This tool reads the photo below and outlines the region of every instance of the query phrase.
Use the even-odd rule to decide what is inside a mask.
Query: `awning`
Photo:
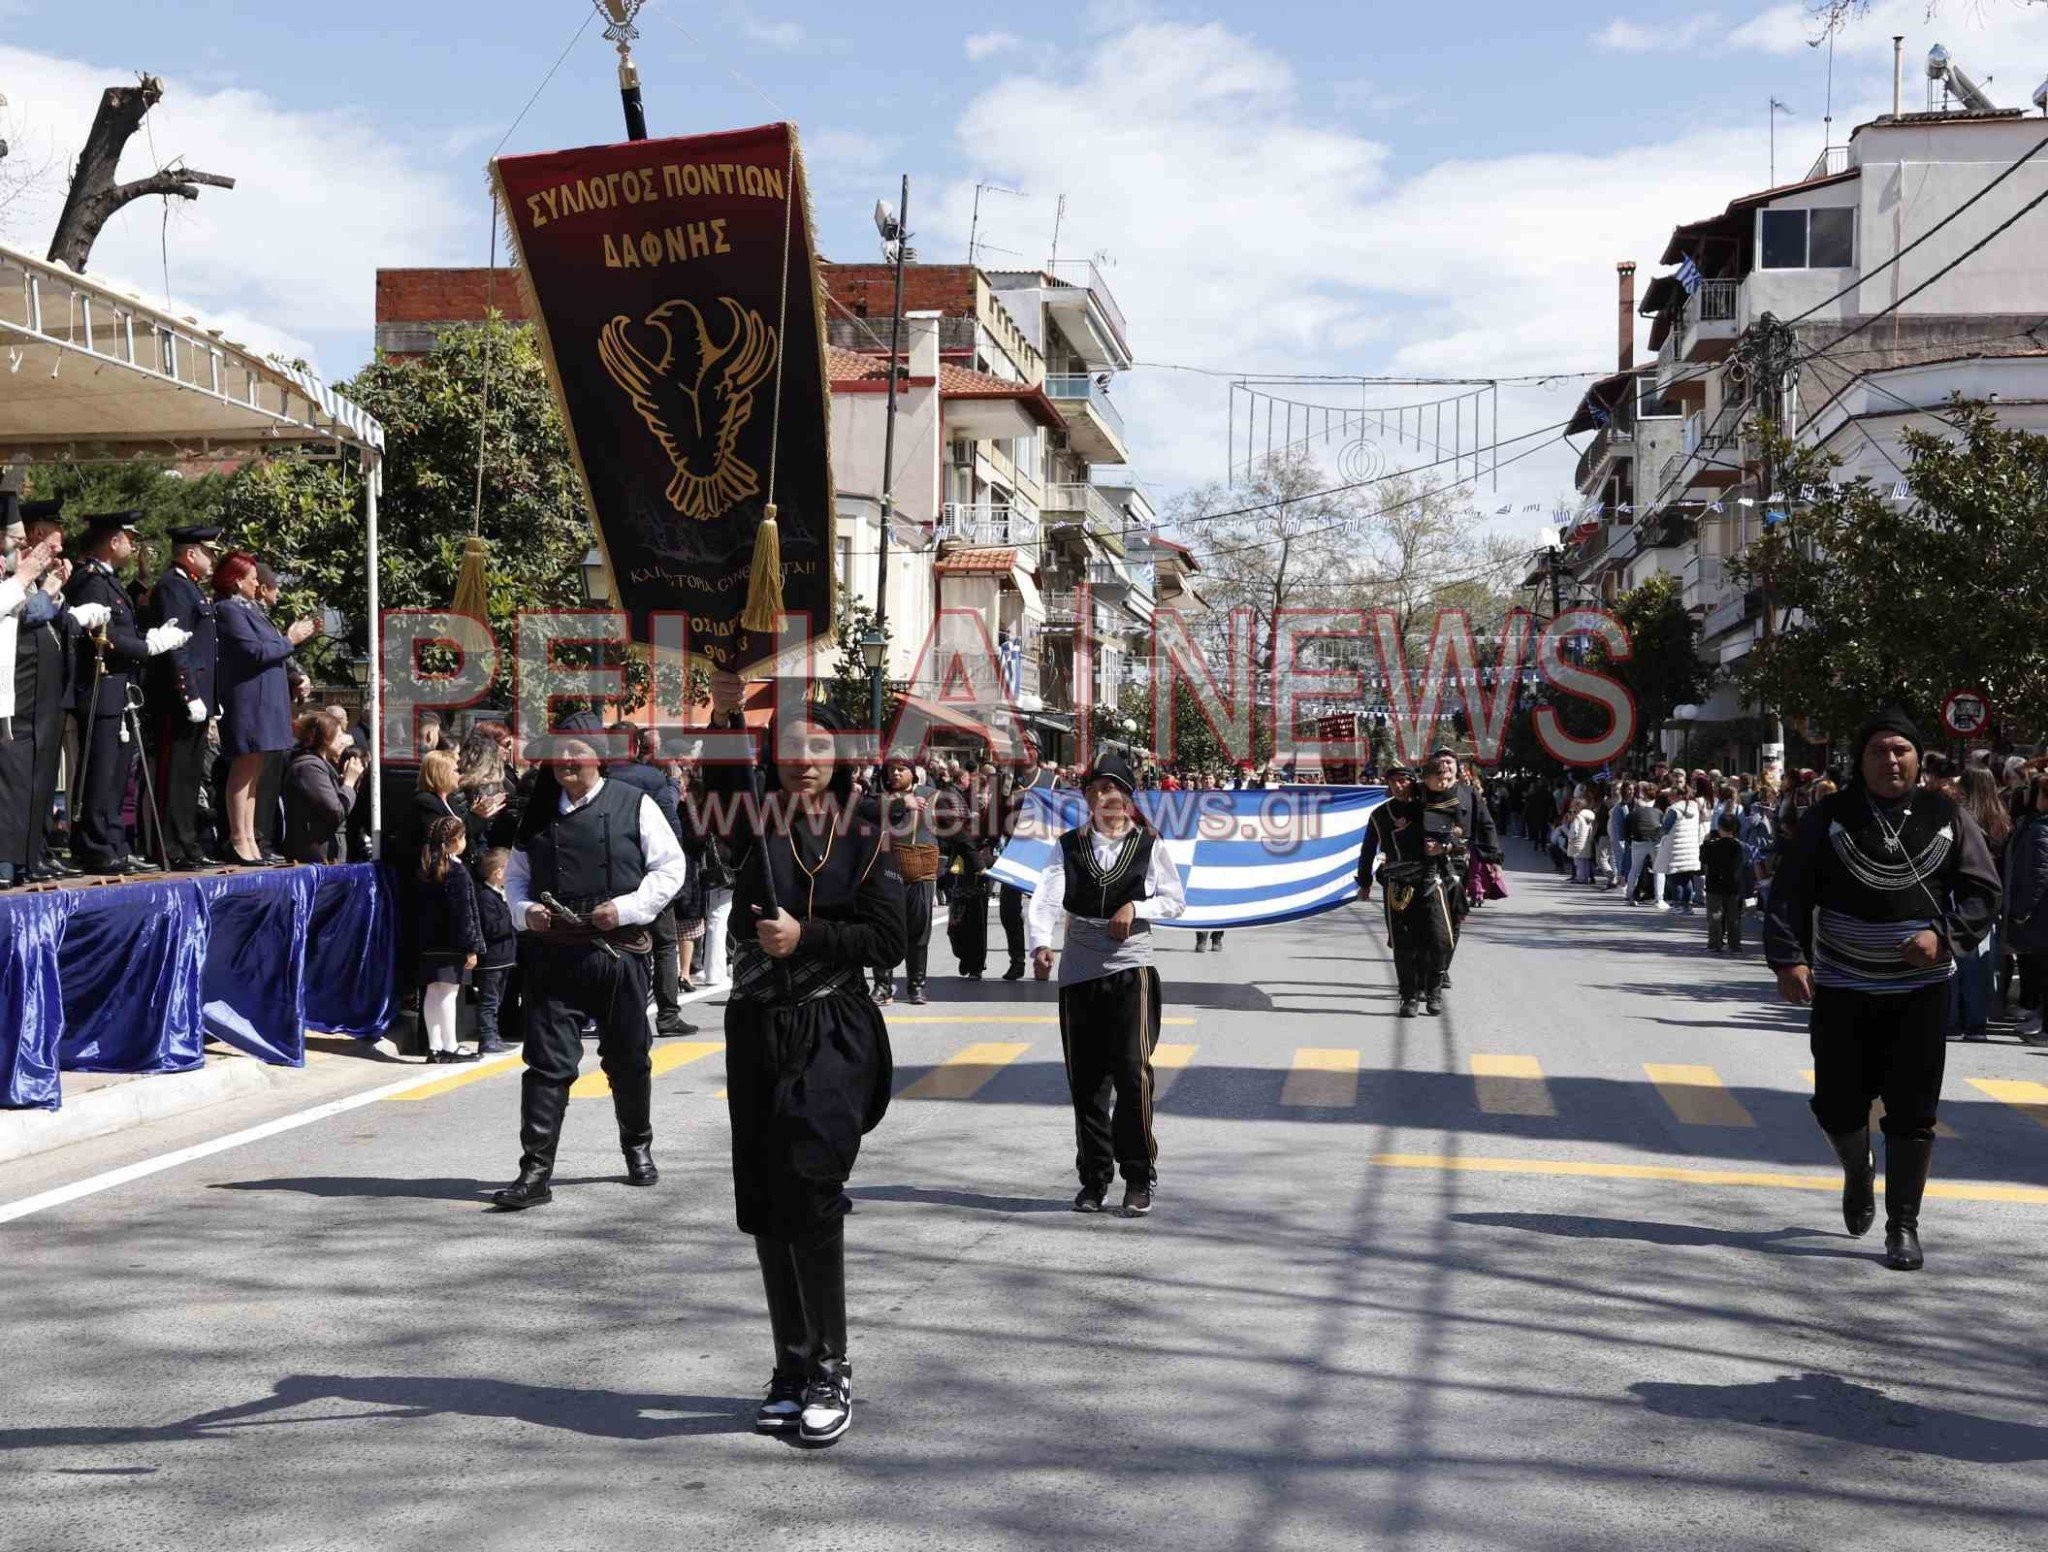
[[[1617,410],[1625,401],[1634,372],[1622,372],[1597,380],[1587,389],[1566,429],[1567,436],[1598,429],[1612,421]]]
[[[174,316],[104,282],[0,245],[0,460],[11,462],[119,461],[154,456],[173,460],[258,457],[290,447],[382,449],[384,432],[374,418],[303,370],[281,365],[192,318]]]
[[[1023,612],[1026,618],[1042,623],[1047,619],[1047,613],[1043,600],[1034,580],[1020,562],[1011,569],[1009,580],[1023,601]]]

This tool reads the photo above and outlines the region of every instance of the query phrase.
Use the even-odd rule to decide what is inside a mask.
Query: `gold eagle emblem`
[[[776,335],[760,316],[730,297],[718,299],[726,317],[722,339],[716,339],[703,313],[688,300],[674,299],[653,310],[638,326],[626,315],[617,315],[599,331],[598,352],[608,374],[626,394],[675,469],[665,493],[669,504],[684,517],[709,521],[760,489],[758,474],[736,454],[739,435],[752,416],[756,392],[775,364]],[[649,329],[660,343],[650,355],[634,342],[637,328]]]

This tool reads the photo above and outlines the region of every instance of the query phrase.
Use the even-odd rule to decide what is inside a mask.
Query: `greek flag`
[[[1682,258],[1677,268],[1675,277],[1689,296],[1696,294],[1703,283],[1704,277],[1692,257],[1688,255]]]
[[[1006,633],[999,639],[998,656],[1006,695],[1013,703],[1020,698],[1022,691],[1023,646],[1021,640],[1015,635]]]
[[[1209,930],[1275,924],[1332,910],[1356,898],[1356,867],[1368,815],[1387,795],[1379,786],[1298,786],[1272,790],[1141,792],[1136,800],[1140,812],[1152,823],[1182,875],[1188,907],[1179,919],[1158,925]],[[1000,881],[1030,891],[1053,859],[1058,835],[1087,821],[1085,799],[1078,791],[1034,789],[1027,792],[1012,836],[990,872]]]

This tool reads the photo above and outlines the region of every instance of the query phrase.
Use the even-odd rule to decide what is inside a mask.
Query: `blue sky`
[[[1255,5],[1102,0],[1060,8],[837,4],[654,0],[638,48],[657,135],[793,117],[804,128],[827,255],[865,259],[875,250],[866,211],[908,170],[922,256],[963,258],[973,182],[986,177],[1027,191],[984,205],[984,239],[1035,263],[1049,249],[1056,196],[1068,195],[1062,254],[1104,253],[1142,361],[1225,369],[1485,375],[1603,368],[1613,360],[1613,260],[1635,257],[1649,275],[1668,228],[1766,183],[1766,101],[1775,94],[1796,110],[1780,127],[1779,179],[1794,177],[1821,147],[1826,53],[1809,48],[1803,4],[1740,3],[1688,13],[1477,2],[1455,8],[1268,1]],[[54,171],[0,205],[0,236],[40,251],[99,88],[147,67],[170,87],[154,119],[156,150],[243,180],[188,207],[130,206],[103,240],[95,267],[173,301],[258,343],[309,351],[326,376],[346,376],[367,355],[374,269],[381,264],[481,262],[489,234],[482,165],[584,18],[578,0],[359,0],[349,7],[261,7],[248,0],[82,0],[69,6],[1,0],[0,89],[15,178],[43,163]],[[2000,0],[1946,0],[1930,24],[1922,0],[1879,0],[1836,51],[1836,133],[1890,104],[1890,32],[1907,33],[1909,107],[1920,104],[1926,46],[1943,40],[2004,103],[2023,105],[2048,68],[2048,8]],[[1118,385],[1144,472],[1166,491],[1222,472],[1225,394],[1220,379],[1147,367]],[[532,150],[617,137],[611,50],[592,24],[512,135],[507,149]],[[1571,454],[1562,448],[1517,466],[1497,500],[1548,501],[1568,485]],[[1505,432],[1564,418],[1575,382],[1507,397]],[[146,170],[149,147],[139,138],[123,171]]]

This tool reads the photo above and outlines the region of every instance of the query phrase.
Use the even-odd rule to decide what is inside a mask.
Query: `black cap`
[[[1429,758],[1431,762],[1444,758],[1450,758],[1455,762],[1461,759],[1456,750],[1447,744],[1439,746],[1433,750]]]
[[[1107,779],[1122,787],[1127,794],[1135,792],[1136,779],[1129,762],[1120,752],[1109,750],[1098,755],[1083,780],[1084,789],[1099,780]]]
[[[173,544],[180,547],[193,544],[211,544],[218,540],[222,531],[218,526],[187,526],[168,529],[168,536]]]
[[[18,510],[20,518],[25,524],[41,521],[58,521],[61,516],[62,501],[54,499],[20,502]]]
[[[1893,733],[1905,737],[1912,745],[1917,755],[1924,751],[1924,741],[1917,727],[1903,708],[1892,706],[1881,710],[1866,720],[1858,730],[1855,741],[1855,759],[1859,765],[1869,742],[1880,734]]]
[[[119,511],[89,515],[84,519],[87,542],[96,542],[118,531],[136,533],[144,514],[138,508]]]

